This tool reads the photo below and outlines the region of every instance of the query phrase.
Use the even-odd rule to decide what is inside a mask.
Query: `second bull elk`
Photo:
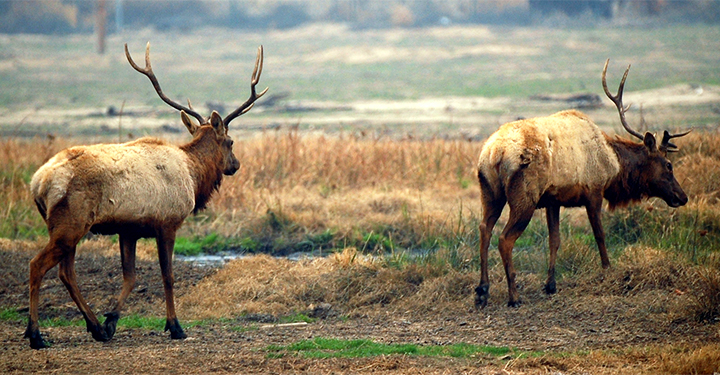
[[[237,117],[247,112],[267,90],[257,93],[255,88],[262,72],[263,52],[260,45],[251,80],[251,97],[223,119],[215,110],[208,119],[193,110],[188,100],[188,107],[178,104],[164,95],[151,67],[148,42],[145,58],[145,69],[135,65],[125,44],[126,57],[133,68],[149,78],[156,92],[165,103],[180,111],[181,119],[193,138],[188,144],[176,146],[155,138],[143,138],[128,143],[70,147],[60,152],[38,169],[31,180],[31,191],[38,209],[48,227],[49,243],[30,261],[30,304],[28,325],[25,334],[32,348],[39,349],[47,346],[40,333],[38,323],[39,292],[42,279],[48,270],[59,264],[59,276],[86,321],[87,329],[96,341],[107,341],[113,337],[122,306],[135,285],[136,241],[141,238],[155,238],[166,300],[166,329],[174,340],[186,338],[176,316],[173,293],[172,257],[176,233],[187,216],[204,208],[214,191],[219,188],[224,175],[233,175],[241,165],[233,153],[233,141],[228,134],[228,125]],[[88,231],[103,234],[118,234],[121,254],[123,286],[113,310],[105,314],[106,320],[101,324],[81,295],[77,284],[74,263],[77,244]],[[190,119],[189,115],[198,120],[197,124]]]
[[[625,118],[626,107],[621,103],[624,86],[630,66],[625,72],[616,95],[612,95],[606,86],[607,60],[603,69],[602,82],[605,93],[617,107],[621,122],[626,131],[643,142],[639,143],[618,137],[611,137],[604,133],[583,113],[573,110],[563,111],[550,116],[516,121],[502,125],[484,144],[479,158],[478,171],[483,212],[480,230],[481,279],[476,291],[476,307],[486,307],[489,294],[488,261],[488,249],[493,228],[506,204],[510,207],[509,218],[499,238],[499,250],[505,270],[509,295],[508,306],[517,306],[520,302],[515,282],[516,275],[512,259],[512,251],[516,241],[526,228],[536,209],[545,208],[549,237],[549,266],[545,292],[551,294],[556,292],[555,271],[556,254],[560,245],[559,224],[560,207],[585,207],[599,251],[603,269],[610,266],[601,219],[601,209],[604,198],[612,209],[650,197],[660,197],[672,208],[687,204],[688,198],[674,176],[672,165],[665,155],[678,149],[670,140],[688,133],[671,134],[665,131],[660,143],[652,133],[641,134],[630,127]]]

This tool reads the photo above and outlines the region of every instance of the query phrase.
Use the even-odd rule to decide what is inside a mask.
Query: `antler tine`
[[[663,136],[663,138],[661,142],[660,149],[666,152],[678,152],[678,146],[668,141],[671,139],[684,136],[691,132],[693,130],[691,129],[680,133],[672,134],[665,130]]]
[[[201,125],[207,123],[207,119],[206,119],[190,107],[185,107],[171,100],[164,94],[156,77],[152,69],[150,59],[150,42],[148,42],[146,46],[145,59],[145,68],[140,68],[131,57],[128,48],[127,43],[124,44],[126,57],[131,66],[137,71],[149,78],[156,92],[165,103],[178,110],[183,111],[197,119]]]
[[[237,117],[249,111],[254,105],[255,101],[264,95],[268,91],[268,87],[258,94],[256,92],[256,86],[259,82],[263,67],[264,56],[262,44],[258,49],[255,65],[251,79],[251,95],[245,102],[234,111],[225,117],[223,121],[226,126]]]
[[[632,135],[642,140],[644,139],[644,136],[630,127],[625,118],[625,112],[630,108],[629,104],[626,108],[622,102],[622,98],[625,82],[629,72],[630,66],[629,64],[623,76],[618,89],[618,93],[614,96],[609,91],[606,80],[606,75],[609,62],[609,59],[607,59],[604,66],[602,76],[602,86],[608,98],[614,103],[618,110],[621,122],[626,131]]]

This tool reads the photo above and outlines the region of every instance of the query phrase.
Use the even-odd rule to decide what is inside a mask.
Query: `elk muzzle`
[[[688,198],[686,194],[676,179],[673,177],[669,185],[662,194],[657,195],[662,198],[670,207],[676,208],[684,205],[688,202]]]
[[[231,155],[231,159],[229,163],[227,163],[227,165],[223,172],[224,175],[231,176],[233,175],[239,170],[240,166],[239,160],[233,155]]]

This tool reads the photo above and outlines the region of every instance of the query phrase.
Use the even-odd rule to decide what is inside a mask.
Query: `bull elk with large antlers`
[[[259,47],[251,84],[251,96],[239,107],[223,119],[215,110],[208,119],[195,112],[188,101],[188,107],[178,104],[164,95],[151,67],[148,42],[145,58],[146,66],[142,69],[131,59],[126,43],[125,51],[128,61],[133,68],[149,78],[155,90],[162,100],[181,112],[181,119],[193,138],[188,144],[176,146],[155,138],[144,138],[128,143],[70,147],[60,152],[38,169],[31,180],[31,189],[36,205],[48,228],[50,242],[30,262],[30,302],[29,319],[25,337],[30,339],[30,347],[39,349],[47,346],[40,333],[38,323],[39,288],[45,273],[59,263],[59,277],[84,317],[87,329],[98,342],[112,339],[124,303],[135,284],[136,241],[141,238],[156,238],[166,302],[166,329],[174,340],[186,338],[176,316],[173,293],[172,257],[176,233],[188,215],[204,208],[214,191],[218,189],[224,175],[232,175],[241,167],[233,152],[233,141],[228,134],[228,123],[249,110],[267,89],[258,94],[255,88],[262,72],[263,50]],[[77,285],[74,263],[77,244],[88,231],[103,234],[118,234],[123,274],[123,287],[113,310],[105,314],[106,319],[102,325],[84,300]],[[198,120],[197,124],[190,119],[189,115]]]
[[[640,139],[643,143],[637,143],[618,137],[611,137],[604,133],[583,113],[573,110],[563,111],[550,116],[516,121],[502,125],[484,144],[479,159],[478,170],[483,212],[480,231],[481,279],[476,291],[476,307],[485,307],[489,298],[488,251],[492,230],[506,204],[510,206],[509,219],[500,236],[498,247],[505,270],[509,294],[508,306],[517,306],[520,302],[515,282],[515,271],[512,260],[512,252],[515,242],[525,229],[536,209],[545,208],[549,237],[550,258],[545,293],[556,293],[555,262],[560,243],[559,226],[559,207],[585,207],[600,254],[602,268],[610,266],[600,217],[603,198],[607,200],[611,209],[650,197],[660,197],[672,208],[687,204],[688,198],[673,175],[672,165],[665,155],[678,149],[670,140],[688,133],[670,134],[666,130],[660,143],[649,131],[643,135],[631,128],[625,118],[626,107],[621,103],[624,86],[630,66],[625,72],[616,95],[612,95],[606,86],[607,60],[603,69],[602,82],[605,93],[617,107],[622,125],[628,133]]]

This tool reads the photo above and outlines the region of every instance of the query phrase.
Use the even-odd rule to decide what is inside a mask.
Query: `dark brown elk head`
[[[155,75],[152,70],[149,53],[150,49],[149,41],[146,46],[145,63],[145,69],[141,68],[133,61],[128,50],[127,44],[125,44],[125,51],[128,61],[135,70],[148,77],[157,93],[163,101],[172,107],[181,111],[181,118],[183,123],[196,140],[202,133],[210,131],[214,132],[214,138],[217,143],[216,149],[222,153],[222,162],[221,169],[224,175],[232,175],[239,169],[240,164],[233,152],[233,141],[228,134],[229,123],[252,108],[256,100],[266,93],[268,88],[257,94],[256,87],[262,73],[263,59],[263,47],[259,47],[254,69],[251,79],[251,94],[247,101],[223,119],[215,110],[208,119],[193,110],[189,100],[187,107],[181,105],[168,98],[163,92]],[[200,124],[194,123],[190,116],[194,117]]]
[[[606,80],[606,76],[609,60],[605,63],[602,75],[602,83],[605,93],[617,107],[621,122],[626,131],[643,142],[645,149],[640,163],[638,163],[641,169],[637,183],[644,190],[644,194],[649,197],[658,197],[662,199],[671,207],[678,207],[686,204],[688,200],[687,196],[674,176],[672,164],[666,157],[669,152],[676,152],[679,148],[669,141],[673,138],[680,137],[688,134],[691,130],[675,134],[672,134],[665,130],[659,145],[653,133],[647,132],[643,135],[629,126],[625,117],[625,113],[630,106],[623,106],[622,99],[624,86],[630,67],[626,69],[619,86],[618,93],[614,96],[609,91]]]

